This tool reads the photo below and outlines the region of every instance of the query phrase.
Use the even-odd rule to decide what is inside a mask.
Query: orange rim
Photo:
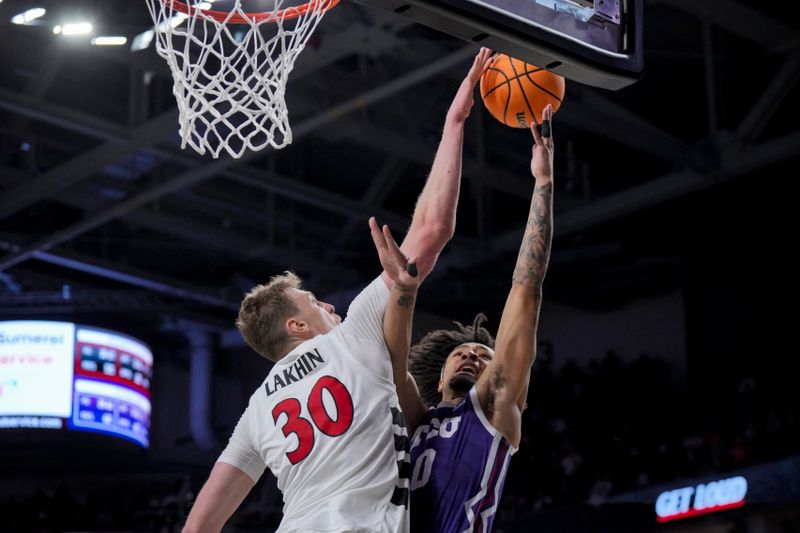
[[[305,4],[290,7],[274,12],[259,12],[239,14],[231,16],[229,12],[199,9],[179,0],[162,0],[163,4],[189,16],[201,16],[214,19],[219,22],[237,24],[258,24],[266,22],[275,22],[281,20],[289,20],[297,18],[320,7],[321,11],[326,11],[338,4],[340,0],[312,0]]]

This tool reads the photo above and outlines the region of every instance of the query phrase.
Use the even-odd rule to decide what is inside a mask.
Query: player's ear
[[[440,378],[437,390],[440,393],[444,392],[443,391],[443,385],[444,383],[443,378]]]
[[[286,321],[285,325],[287,330],[290,335],[295,335],[302,334],[308,332],[309,328],[308,323],[298,318],[294,317],[289,317]]]

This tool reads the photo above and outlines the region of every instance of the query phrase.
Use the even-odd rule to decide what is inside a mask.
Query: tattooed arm
[[[379,228],[373,217],[370,221],[371,234],[386,276],[392,280],[392,287],[384,313],[383,325],[384,337],[390,356],[393,372],[393,378],[409,434],[413,434],[419,420],[425,414],[426,410],[415,381],[408,370],[408,357],[411,341],[413,311],[420,279],[417,270],[417,258],[406,259],[398,247],[387,227]]]
[[[512,285],[504,309],[496,338],[495,355],[476,385],[478,396],[487,418],[514,446],[518,446],[521,436],[521,412],[525,404],[530,377],[530,369],[536,356],[536,338],[543,283],[549,259],[552,238],[553,150],[552,136],[543,137],[533,125],[532,130],[535,142],[530,169],[536,181],[525,231],[512,277]],[[552,111],[548,106],[543,113],[543,119],[546,123],[545,130],[549,129],[552,119]]]
[[[417,287],[407,288],[401,288],[396,282],[391,292],[384,316],[384,336],[390,355],[393,371],[393,378],[409,435],[413,435],[419,421],[426,412],[426,408],[422,400],[416,383],[408,369],[408,355],[411,343],[412,323],[413,310],[417,291]]]

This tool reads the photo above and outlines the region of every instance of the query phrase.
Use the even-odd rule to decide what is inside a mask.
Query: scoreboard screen
[[[153,356],[146,344],[123,333],[66,322],[40,321],[0,321],[0,429],[62,429],[105,433],[130,440],[145,448],[149,446],[150,413],[150,387],[152,376]]]
[[[391,11],[437,30],[552,71],[568,79],[593,86],[617,90],[636,82],[642,76],[644,55],[643,40],[643,0],[356,0],[357,2]]]

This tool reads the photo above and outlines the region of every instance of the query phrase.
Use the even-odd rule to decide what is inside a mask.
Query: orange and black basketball
[[[511,127],[529,128],[534,116],[541,123],[541,112],[549,103],[557,111],[564,97],[565,85],[564,78],[540,67],[510,57],[504,54],[499,54],[481,78],[481,95],[486,107],[495,119]]]

